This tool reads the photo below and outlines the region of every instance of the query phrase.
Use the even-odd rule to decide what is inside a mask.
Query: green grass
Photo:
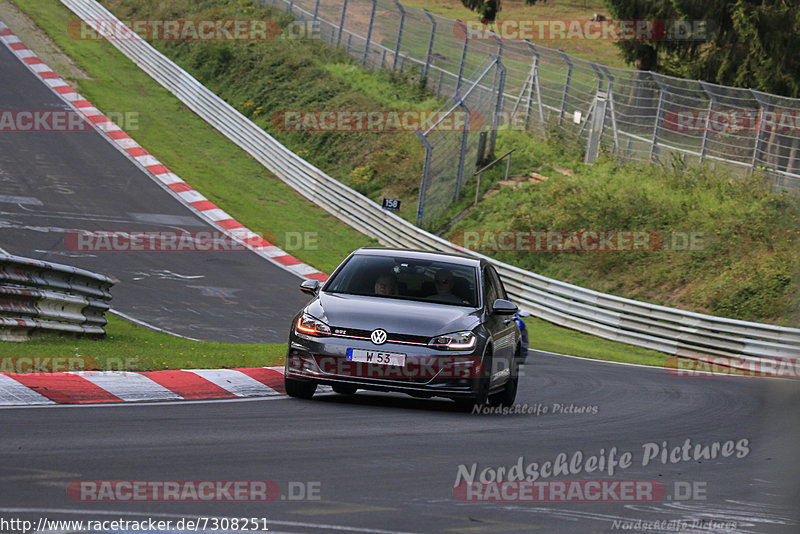
[[[777,317],[777,322],[791,322],[793,316],[785,312],[798,297],[791,284],[797,264],[795,241],[769,243],[772,230],[796,223],[797,203],[791,196],[766,194],[756,181],[730,181],[704,171],[688,172],[644,166],[621,166],[608,158],[593,167],[583,166],[579,146],[563,136],[546,143],[521,132],[503,131],[498,138],[497,154],[515,147],[510,173],[520,180],[533,170],[552,178],[543,185],[501,189],[469,213],[454,229],[475,228],[576,228],[599,225],[610,230],[643,225],[669,231],[703,223],[703,229],[724,234],[711,251],[683,256],[691,269],[685,272],[677,254],[636,258],[612,255],[500,257],[551,276],[618,293],[704,310],[703,302],[736,303],[729,316]],[[437,109],[439,100],[400,76],[367,74],[340,51],[330,50],[320,43],[276,41],[249,45],[203,43],[197,49],[182,43],[158,43],[159,48],[176,57],[180,64],[268,130],[276,138],[336,178],[374,198],[388,196],[404,199],[404,217],[413,219],[422,159],[422,147],[412,134],[343,134],[281,132],[270,123],[271,113],[283,109]],[[243,223],[281,245],[287,232],[318,232],[319,249],[288,250],[297,257],[329,273],[350,250],[372,242],[307,202],[188,110],[106,42],[76,41],[66,35],[67,23],[75,17],[56,0],[16,0],[93,79],[70,81],[102,111],[139,112],[139,129],[128,132],[182,178]],[[133,358],[137,369],[270,365],[286,350],[283,345],[232,345],[178,341],[178,346],[155,340],[163,337],[112,318],[108,340],[79,342],[99,354],[108,343],[107,357]],[[563,329],[537,320],[531,322],[531,348],[604,359],[660,365],[667,356]],[[167,5],[118,0],[104,2],[110,8],[138,6],[137,17],[167,17],[156,9],[212,9],[216,0]],[[3,351],[32,347],[72,355],[76,340],[56,339],[21,345],[3,343]],[[450,208],[444,221],[463,211],[474,199],[475,179],[466,181],[461,202]],[[501,165],[483,174],[481,197],[494,188],[505,167]],[[688,294],[709,297],[704,301],[680,300]],[[738,256],[750,256],[746,263],[733,262],[737,246]],[[575,172],[575,178],[560,176],[559,168]],[[702,278],[706,286],[695,286],[690,276]],[[763,264],[757,251],[771,254]],[[659,198],[669,210],[662,213]],[[796,254],[786,253],[794,245]]]
[[[545,2],[539,1],[532,7],[522,2],[503,2],[501,10],[497,17],[499,21],[512,19],[535,20],[569,20],[573,19],[590,20],[596,12],[608,17],[609,14],[601,0],[549,0]],[[609,40],[557,40],[555,41],[537,41],[533,43],[553,49],[561,49],[570,54],[612,67],[630,68],[619,55],[618,48]],[[460,0],[409,0],[401,3],[411,6],[428,9],[432,13],[448,18],[474,21],[480,18],[478,14],[465,8]]]
[[[575,331],[562,328],[542,320],[534,318],[524,318],[525,323],[528,329],[530,347],[538,350],[562,354],[575,355],[587,358],[656,366],[664,366],[670,357],[664,353],[635,346],[623,344]]]
[[[44,358],[68,358],[79,363],[78,370],[99,370],[138,371],[171,369],[253,367],[282,365],[286,352],[287,344],[236,344],[212,342],[197,342],[140,327],[110,314],[108,314],[107,336],[100,339],[52,336],[35,338],[27,342],[15,343],[8,342],[0,343],[2,354],[0,361],[0,370],[7,371],[14,369],[13,357]]]
[[[665,165],[623,164],[606,155],[592,165],[580,163],[578,148],[571,139],[552,133],[550,142],[542,143],[521,132],[505,131],[498,135],[498,153],[515,146],[510,173],[517,178],[516,187],[505,187],[483,201],[456,224],[445,237],[456,236],[455,232],[501,230],[596,230],[600,231],[643,230],[662,237],[669,246],[675,236],[675,248],[665,246],[642,252],[609,252],[603,253],[483,250],[488,255],[542,275],[600,291],[663,305],[732,318],[794,326],[800,323],[800,293],[797,282],[800,271],[800,194],[772,191],[763,175],[731,175],[728,170],[702,166],[684,168],[678,161]],[[698,234],[698,246],[681,248],[683,236]],[[527,181],[531,170],[550,178],[541,184]],[[555,169],[574,174],[565,176]]]

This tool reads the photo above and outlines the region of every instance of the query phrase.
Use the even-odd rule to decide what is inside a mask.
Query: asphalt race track
[[[214,516],[264,518],[270,531],[289,532],[370,531],[409,532],[613,532],[615,521],[717,521],[731,528],[714,532],[797,532],[798,466],[800,390],[795,382],[773,379],[719,377],[677,378],[660,369],[625,366],[531,353],[520,386],[519,403],[549,409],[547,413],[516,415],[481,415],[456,412],[450,401],[364,393],[349,397],[326,393],[308,401],[279,397],[272,400],[78,407],[0,409],[1,442],[0,499],[3,517],[89,520],[150,518],[171,519]],[[525,465],[555,460],[558,453],[596,455],[614,448],[632,453],[633,464],[610,475],[578,473],[557,480],[652,480],[662,483],[671,499],[649,502],[465,502],[455,498],[453,489],[459,466],[477,463],[478,470],[514,465],[522,455]],[[276,482],[285,498],[302,486],[312,492],[315,500],[275,500],[271,502],[84,502],[67,497],[69,483],[88,480],[195,481],[267,480]],[[661,463],[660,457],[642,467],[645,444],[667,442],[668,447],[681,446],[688,438],[693,446],[747,440],[746,456]],[[565,413],[588,406],[584,414]],[[701,490],[692,497],[689,487]]]
[[[109,275],[118,281],[112,289],[112,307],[138,320],[188,337],[233,342],[286,342],[290,317],[308,300],[298,289],[301,278],[247,251],[191,252],[94,251],[83,252],[67,246],[67,235],[78,230],[103,231],[193,231],[213,229],[147,175],[99,133],[93,130],[52,132],[4,132],[0,134],[0,248],[12,254],[72,265]],[[0,101],[4,110],[65,110],[68,106],[0,44]]]
[[[662,369],[627,366],[531,352],[522,373],[517,401],[527,414],[461,414],[450,401],[363,392],[351,397],[325,392],[308,401],[279,397],[241,400],[3,408],[0,412],[0,532],[29,534],[20,521],[30,521],[39,530],[70,532],[94,527],[53,525],[49,521],[172,521],[166,531],[215,531],[503,533],[508,532],[798,532],[800,493],[800,384],[788,380],[726,377],[676,377]],[[297,289],[299,278],[250,253],[77,253],[64,246],[64,234],[76,228],[94,230],[200,229],[205,224],[157,185],[99,135],[93,132],[0,134],[0,247],[11,253],[71,264],[115,276],[114,307],[136,318],[191,337],[229,341],[285,341],[288,317],[306,300]],[[278,490],[273,500],[233,501],[227,492],[212,500],[150,501],[112,493],[116,500],[91,500],[102,493],[71,491],[89,481],[163,484],[184,481],[222,483],[265,481]],[[64,109],[64,104],[0,46],[0,101],[5,109]],[[453,486],[465,476],[513,477],[517,470],[538,475],[539,489],[555,503],[507,494],[500,501],[477,502],[490,485],[467,501]],[[620,488],[627,483],[664,490],[624,501]],[[574,465],[570,473],[546,471],[561,458]],[[205,521],[206,529],[178,527],[179,520]],[[95,528],[103,532],[135,531],[129,526]],[[580,497],[563,493],[566,486],[587,491]],[[606,489],[589,495],[587,480]]]

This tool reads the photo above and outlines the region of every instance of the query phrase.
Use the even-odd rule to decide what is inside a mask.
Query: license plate
[[[359,349],[348,348],[346,357],[347,361],[360,362],[374,364],[378,364],[401,367],[405,365],[406,354]]]

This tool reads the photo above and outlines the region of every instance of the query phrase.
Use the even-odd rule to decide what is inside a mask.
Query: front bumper
[[[364,340],[334,337],[311,337],[291,332],[284,373],[288,378],[311,380],[327,385],[348,384],[364,389],[402,392],[417,396],[442,396],[450,398],[467,398],[473,396],[483,369],[482,354],[483,340],[479,339],[474,348],[467,351],[442,351],[425,346],[396,343],[388,343],[378,346]],[[348,348],[373,351],[406,354],[404,366],[390,366],[381,364],[347,361]]]

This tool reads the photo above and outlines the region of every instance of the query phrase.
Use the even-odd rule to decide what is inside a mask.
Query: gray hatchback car
[[[515,400],[521,351],[521,335],[514,317],[517,307],[510,301],[495,269],[484,260],[467,256],[415,250],[380,248],[361,248],[350,254],[323,285],[314,280],[303,281],[300,288],[314,298],[296,314],[291,324],[285,370],[285,385],[288,396],[311,398],[319,384],[329,385],[340,394],[353,394],[358,389],[401,392],[424,398],[436,396],[450,398],[465,406],[486,404],[510,406]]]

